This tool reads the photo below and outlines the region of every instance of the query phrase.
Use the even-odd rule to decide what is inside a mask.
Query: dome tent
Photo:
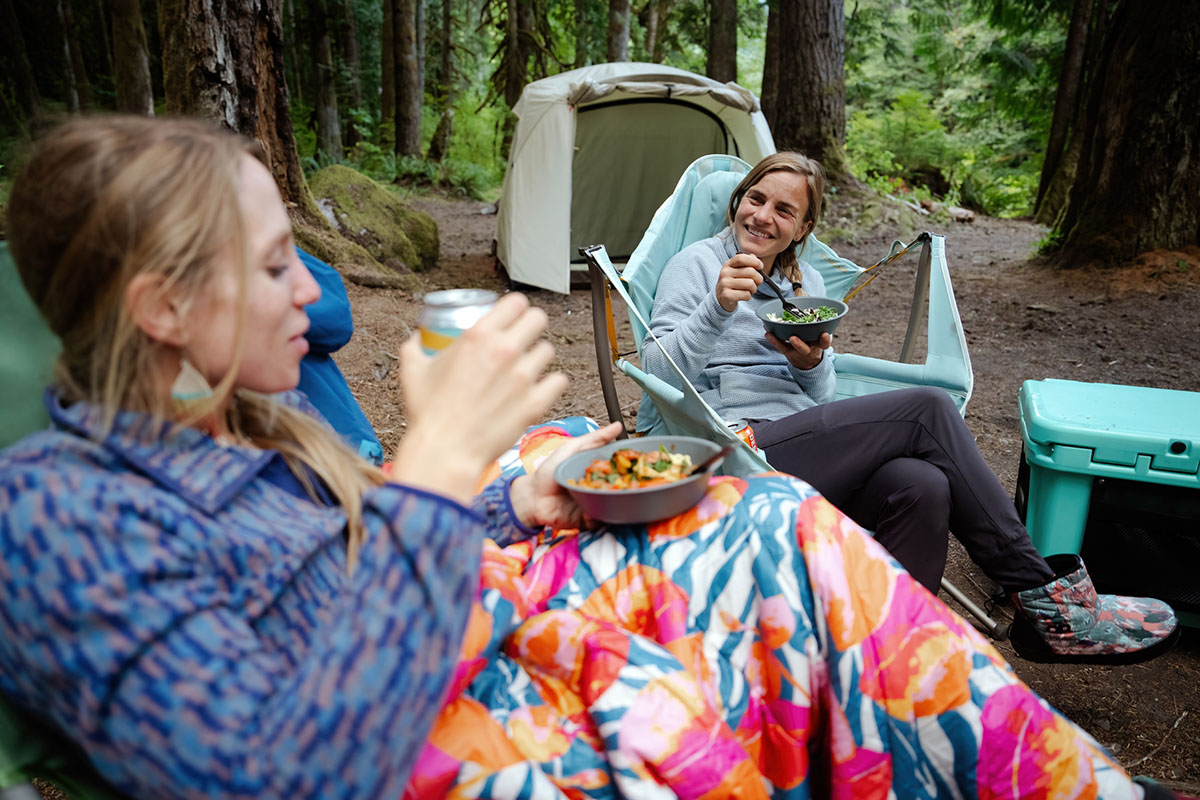
[[[528,84],[514,109],[517,122],[498,208],[496,254],[513,281],[564,293],[569,292],[572,263],[585,270],[579,247],[603,242],[614,259],[627,257],[640,240],[658,205],[671,194],[679,175],[697,157],[711,153],[732,153],[753,164],[776,148],[756,97],[743,87],[663,65],[630,62],[601,64],[569,71]]]

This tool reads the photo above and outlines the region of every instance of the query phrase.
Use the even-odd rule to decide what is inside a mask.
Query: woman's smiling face
[[[808,217],[808,198],[804,176],[786,170],[770,171],[745,192],[736,210],[734,218],[734,232],[741,251],[758,256],[763,262],[764,268],[769,270],[776,255],[797,243],[811,227]]]

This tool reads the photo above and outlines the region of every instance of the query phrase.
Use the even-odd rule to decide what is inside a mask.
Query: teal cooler
[[[1035,547],[1044,554],[1080,553],[1098,589],[1106,592],[1159,598],[1173,605],[1185,625],[1200,626],[1200,393],[1050,379],[1024,382],[1019,397],[1020,421],[1024,447],[1016,499]]]

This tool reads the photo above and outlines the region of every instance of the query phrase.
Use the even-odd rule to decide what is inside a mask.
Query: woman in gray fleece
[[[650,330],[708,403],[725,418],[749,421],[758,444],[775,469],[802,477],[877,538],[918,581],[936,593],[945,566],[949,532],[953,532],[983,571],[1010,593],[1020,611],[1012,628],[1013,647],[1031,660],[1112,663],[1141,661],[1167,651],[1178,636],[1173,611],[1162,602],[1097,595],[1078,555],[1042,557],[1034,547],[1007,494],[982,457],[968,428],[946,393],[932,388],[892,391],[833,402],[836,379],[831,337],[807,344],[795,336],[786,342],[765,331],[755,311],[772,297],[762,285],[764,273],[772,275],[785,294],[824,296],[822,276],[796,256],[818,219],[823,195],[824,174],[817,161],[785,151],[767,157],[750,171],[730,198],[727,229],[685,248],[666,265],[657,288]],[[643,348],[644,369],[669,382],[678,382],[664,355],[648,336]]]

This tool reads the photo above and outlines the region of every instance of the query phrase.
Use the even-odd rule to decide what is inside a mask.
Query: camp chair
[[[42,390],[49,382],[59,344],[38,313],[19,279],[6,242],[0,240],[0,340],[6,344],[0,350],[0,448],[7,446],[32,431],[47,425],[49,420],[42,402]],[[30,781],[35,777],[46,780],[61,788],[73,800],[109,800],[118,797],[90,767],[86,759],[72,743],[0,698],[0,800],[37,800],[40,796]]]
[[[580,249],[589,264],[596,352],[605,403],[611,421],[624,421],[612,376],[614,366],[641,386],[644,396],[637,418],[638,433],[692,435],[735,447],[721,469],[727,474],[744,475],[772,469],[762,453],[743,442],[702,398],[668,355],[680,388],[647,373],[618,353],[610,292],[615,291],[627,307],[640,361],[659,277],[668,260],[686,246],[721,230],[730,194],[751,166],[731,155],[702,156],[685,171],[674,192],[659,209],[623,272],[619,273],[601,244]],[[933,386],[944,389],[963,412],[973,387],[973,373],[944,255],[944,237],[923,233],[907,246],[896,241],[882,261],[865,269],[838,255],[811,234],[798,256],[822,273],[828,297],[850,299],[857,291],[854,286],[866,274],[858,289],[870,282],[881,268],[919,246],[920,260],[908,326],[898,362],[838,352],[834,354],[838,399],[908,387]],[[995,622],[945,578],[941,587],[982,623],[993,638],[1004,639],[1008,627]],[[922,317],[928,316],[926,360],[922,364],[908,363],[914,352]]]

